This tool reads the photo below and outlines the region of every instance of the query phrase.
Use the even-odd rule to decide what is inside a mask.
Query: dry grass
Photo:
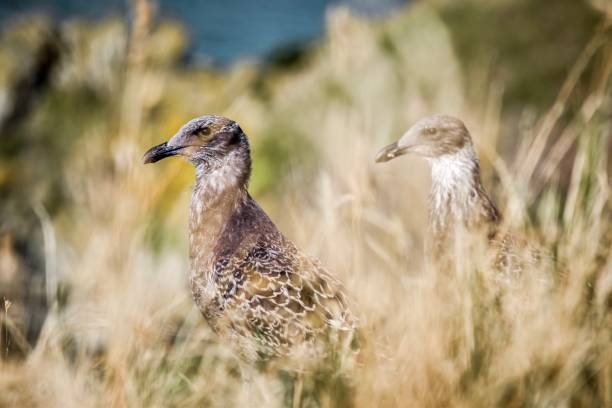
[[[54,220],[44,220],[48,282],[57,282],[64,298],[53,301],[38,343],[23,363],[0,361],[0,406],[274,406],[287,404],[288,382],[278,373],[255,373],[250,389],[242,386],[240,364],[230,349],[216,339],[191,302],[187,286],[186,215],[191,169],[178,161],[147,168],[140,166],[139,157],[148,145],[171,133],[185,118],[214,111],[239,120],[251,138],[255,151],[255,185],[258,178],[261,134],[280,132],[290,148],[300,134],[317,159],[303,162],[294,150],[278,186],[257,196],[284,233],[342,277],[359,311],[364,341],[358,364],[349,374],[355,406],[565,406],[612,407],[612,262],[608,253],[612,236],[607,165],[611,128],[609,121],[612,59],[608,32],[602,29],[569,76],[557,102],[540,120],[526,123],[514,137],[522,143],[516,159],[496,154],[496,141],[512,128],[502,117],[503,84],[483,82],[479,97],[469,99],[447,30],[430,8],[420,4],[401,18],[376,26],[354,18],[342,9],[329,15],[328,37],[306,69],[277,76],[266,84],[268,97],[265,102],[243,87],[253,75],[249,67],[238,67],[226,76],[213,97],[201,84],[182,84],[180,77],[147,62],[149,24],[146,9],[137,21],[118,102],[120,113],[88,127],[63,170],[72,205]],[[410,156],[383,166],[372,163],[375,152],[421,115],[443,111],[463,117],[475,137],[490,186],[514,230],[539,241],[555,255],[556,265],[525,271],[516,288],[500,287],[487,266],[488,254],[477,248],[463,248],[453,272],[426,269],[422,253],[429,177],[426,164]],[[575,89],[575,78],[592,75],[582,106],[569,112],[568,101]],[[177,92],[181,96],[175,116],[152,111]],[[571,168],[569,180],[557,177],[559,166]],[[330,406],[326,399],[305,401],[305,406]],[[564,152],[577,145],[573,161]]]

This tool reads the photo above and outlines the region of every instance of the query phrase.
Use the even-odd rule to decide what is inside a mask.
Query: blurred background
[[[607,0],[443,0],[181,1],[118,0],[91,2],[67,0],[2,0],[0,10],[0,312],[0,406],[239,406],[244,403],[237,360],[212,334],[192,304],[187,284],[187,209],[194,170],[179,159],[144,168],[140,161],[145,149],[170,137],[186,120],[205,114],[217,113],[237,120],[250,138],[255,166],[249,189],[286,235],[333,270],[345,283],[359,307],[363,323],[382,352],[366,360],[355,374],[357,406],[612,405],[612,355],[610,348],[612,281],[609,253],[612,237],[609,200],[612,45],[612,4]],[[499,317],[484,313],[496,302],[485,289],[470,286],[453,299],[437,299],[422,262],[430,172],[425,162],[410,156],[383,166],[372,163],[377,149],[400,136],[416,119],[440,111],[461,117],[472,132],[482,162],[484,179],[512,226],[537,240],[571,271],[568,287],[532,297],[538,301],[517,317],[501,309]],[[255,380],[258,405],[283,405],[283,381],[263,374]],[[464,353],[458,351],[446,319],[465,329]],[[506,318],[511,326],[495,326]]]

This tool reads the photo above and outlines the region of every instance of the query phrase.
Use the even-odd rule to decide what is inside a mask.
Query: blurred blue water
[[[340,4],[345,4],[360,12],[369,16],[385,15],[403,4],[408,0],[215,0],[158,0],[158,12],[161,17],[182,21],[189,31],[192,45],[192,54],[195,61],[210,61],[222,64],[228,64],[238,59],[262,57],[278,47],[288,44],[316,38],[323,32],[325,12],[328,7]],[[74,18],[96,19],[116,15],[120,15],[129,18],[129,0],[0,0],[0,27],[4,27],[11,20],[33,12],[44,12],[59,20]]]

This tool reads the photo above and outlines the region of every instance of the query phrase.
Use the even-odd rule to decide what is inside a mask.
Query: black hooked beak
[[[167,157],[173,156],[178,154],[178,152],[185,146],[169,146],[167,142],[163,143],[153,147],[146,152],[143,157],[143,164],[154,163]]]
[[[386,162],[404,154],[405,154],[407,149],[399,146],[397,141],[384,147],[378,152],[375,160],[377,163]]]

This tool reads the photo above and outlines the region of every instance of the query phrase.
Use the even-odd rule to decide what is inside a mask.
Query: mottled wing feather
[[[315,261],[300,253],[292,243],[280,237],[275,240],[268,239],[257,242],[247,253],[245,257],[239,260],[226,258],[219,258],[214,266],[219,289],[221,307],[231,321],[233,330],[253,339],[258,344],[258,354],[284,355],[297,345],[303,344],[311,346],[323,339],[331,341],[338,332],[351,332],[355,325],[355,321],[348,307],[346,299],[340,288],[340,283]]]

